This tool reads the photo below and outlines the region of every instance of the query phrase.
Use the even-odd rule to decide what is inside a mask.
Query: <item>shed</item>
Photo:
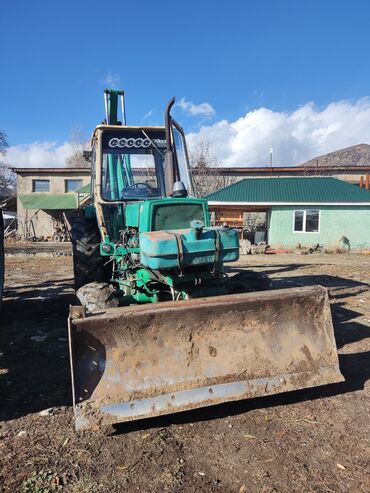
[[[244,212],[263,211],[267,212],[267,241],[274,248],[295,248],[300,245],[304,247],[311,246],[318,243],[329,248],[338,248],[344,244],[352,249],[362,249],[370,247],[370,191],[331,177],[294,177],[290,178],[273,178],[245,179],[222,189],[212,194],[207,197],[211,211],[220,214],[220,211],[237,210]]]
[[[87,185],[90,181],[91,171],[87,168],[14,168],[13,170],[17,175],[17,200],[18,234],[27,239],[68,239],[65,221],[65,212],[77,209],[80,202],[80,195],[75,191]]]

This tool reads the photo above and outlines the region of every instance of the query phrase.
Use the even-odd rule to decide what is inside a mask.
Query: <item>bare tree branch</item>
[[[15,192],[15,174],[11,170],[8,164],[5,163],[2,158],[6,156],[8,146],[7,137],[6,133],[0,130],[0,199],[3,200]]]
[[[7,139],[7,135],[4,131],[0,130],[0,154],[1,156],[5,156],[7,151],[8,145]]]
[[[189,156],[193,179],[194,186],[196,195],[200,197],[206,196],[216,191],[236,182],[236,178],[228,176],[222,173],[222,167],[215,154],[210,149],[209,143],[201,142],[191,151]]]
[[[72,149],[70,156],[66,159],[65,163],[66,167],[71,168],[90,168],[90,162],[85,159],[83,155],[83,151],[88,147],[88,143],[84,142],[83,135],[81,130],[77,125],[70,130],[70,137],[69,141],[71,145]]]

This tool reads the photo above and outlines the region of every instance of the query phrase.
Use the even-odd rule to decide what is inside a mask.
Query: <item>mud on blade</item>
[[[320,286],[214,297],[123,308],[110,309],[101,314],[82,318],[73,318],[73,308],[69,323],[69,333],[74,407],[77,429],[87,429],[115,423],[162,415],[224,402],[278,393],[342,381],[343,377],[340,373],[327,292]]]

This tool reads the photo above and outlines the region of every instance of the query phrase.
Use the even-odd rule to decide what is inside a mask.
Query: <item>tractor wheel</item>
[[[269,277],[265,274],[261,272],[249,271],[243,271],[245,272],[240,272],[231,278],[232,290],[233,293],[239,293],[261,291],[272,289],[272,283]]]
[[[105,283],[96,282],[92,282],[85,285],[78,289],[76,295],[82,305],[85,306],[88,312],[94,312],[111,307],[115,307],[119,306],[119,301],[115,294],[114,288],[111,284]]]
[[[71,232],[73,255],[74,277],[76,290],[88,283],[95,282],[105,282],[109,281],[111,270],[104,265],[107,260],[100,255],[99,247],[101,238],[96,219],[89,219],[82,215],[79,215],[71,219]]]

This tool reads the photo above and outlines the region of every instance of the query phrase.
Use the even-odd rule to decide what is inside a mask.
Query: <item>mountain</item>
[[[357,145],[342,149],[314,158],[300,165],[301,166],[307,166],[330,167],[339,166],[343,167],[361,165],[370,165],[370,145],[366,144],[359,144]]]

